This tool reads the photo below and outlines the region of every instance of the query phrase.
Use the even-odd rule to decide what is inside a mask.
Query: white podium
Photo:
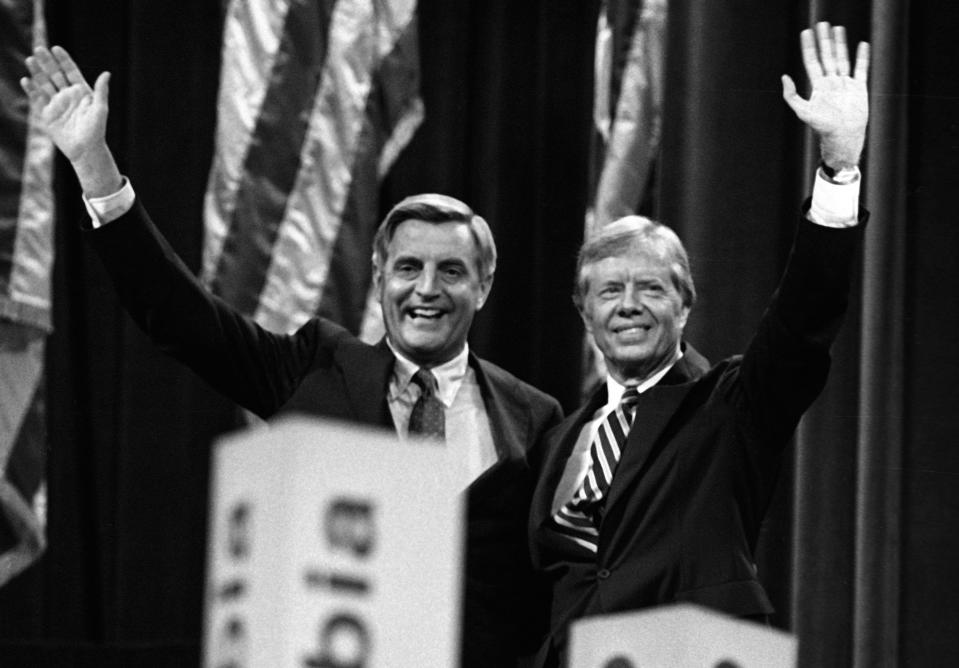
[[[570,649],[570,668],[795,668],[797,640],[790,634],[753,623],[736,619],[692,604],[679,604],[650,610],[585,618],[574,623],[571,628]]]
[[[223,439],[215,447],[212,477],[204,649],[204,665],[208,668],[314,667],[319,668],[382,668],[404,666],[448,668],[458,661],[463,502],[446,475],[448,469],[443,448],[425,443],[403,444],[391,433],[305,418],[278,422],[270,426]]]

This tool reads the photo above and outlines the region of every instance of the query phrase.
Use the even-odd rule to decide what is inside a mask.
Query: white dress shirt
[[[468,343],[460,354],[444,364],[429,369],[437,379],[437,397],[444,406],[446,443],[450,471],[458,488],[462,490],[498,460],[487,413],[475,372],[468,364]],[[396,360],[388,391],[388,404],[400,439],[407,439],[409,420],[413,407],[421,393],[419,386],[411,381],[419,366],[399,353],[387,339]]]
[[[589,421],[585,423],[578,436],[554,496],[552,507],[553,515],[569,501],[581,486],[591,464],[590,446],[598,430],[607,416],[617,408],[627,387],[608,375],[606,379],[607,395],[607,402],[596,411]],[[662,369],[636,386],[637,393],[641,394],[658,383],[682,356],[682,352],[677,348],[673,361]]]

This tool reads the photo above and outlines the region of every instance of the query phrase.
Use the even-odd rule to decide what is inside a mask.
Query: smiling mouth
[[[437,320],[445,314],[438,308],[412,308],[407,311],[407,316],[415,320],[429,320],[427,321]]]
[[[651,326],[645,325],[630,325],[632,326],[618,327],[613,329],[614,333],[618,335],[637,335],[647,333],[651,328]]]

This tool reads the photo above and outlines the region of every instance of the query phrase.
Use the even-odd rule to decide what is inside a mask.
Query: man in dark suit
[[[105,142],[108,74],[101,74],[92,90],[64,49],[38,49],[26,62],[32,76],[21,81],[48,132],[75,169],[92,222],[87,238],[103,259],[125,309],[158,346],[191,368],[218,390],[263,418],[290,411],[336,418],[392,429],[402,438],[414,433],[441,441],[453,452],[455,475],[468,493],[462,665],[480,668],[503,668],[532,648],[531,607],[537,603],[527,546],[526,526],[532,483],[525,452],[562,418],[557,401],[469,352],[467,337],[475,312],[482,308],[491,287],[496,263],[495,245],[487,223],[462,202],[442,195],[418,195],[402,201],[384,219],[373,242],[374,281],[384,316],[386,336],[377,346],[366,345],[337,324],[315,317],[291,335],[268,332],[205,291],[162,238],[116,164]]]
[[[530,530],[534,565],[546,574],[552,590],[549,637],[538,654],[538,666],[561,666],[566,656],[569,624],[578,618],[688,601],[741,617],[763,617],[773,610],[758,580],[753,555],[761,523],[775,485],[783,451],[799,419],[823,387],[829,365],[829,351],[847,304],[850,270],[865,218],[858,210],[860,158],[868,115],[866,80],[869,47],[861,43],[852,77],[844,30],[821,24],[801,35],[804,64],[813,86],[809,101],[798,96],[791,78],[783,77],[784,99],[819,138],[822,157],[811,199],[804,208],[786,273],[745,354],[711,365],[681,336],[696,295],[686,253],[672,229],[633,215],[605,227],[581,248],[575,299],[588,332],[603,355],[609,377],[587,402],[547,436],[546,448],[533,459],[538,480],[531,507]]]

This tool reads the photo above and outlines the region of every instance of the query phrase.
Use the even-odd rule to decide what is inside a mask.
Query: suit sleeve
[[[323,323],[310,323],[293,336],[271,333],[240,314],[218,298],[209,294],[181,261],[153,224],[138,200],[130,211],[108,225],[85,233],[91,245],[102,259],[122,304],[135,322],[159,348],[188,366],[217,390],[263,418],[277,410],[291,394],[314,357],[316,344]],[[342,333],[329,322],[328,338],[334,339]]]
[[[738,400],[745,409],[749,429],[765,444],[783,445],[793,432],[801,416],[823,389],[830,366],[830,347],[837,335],[849,303],[852,269],[868,215],[862,211],[859,225],[840,229],[821,226],[802,218],[783,277],[751,343],[742,359],[735,385]]]

